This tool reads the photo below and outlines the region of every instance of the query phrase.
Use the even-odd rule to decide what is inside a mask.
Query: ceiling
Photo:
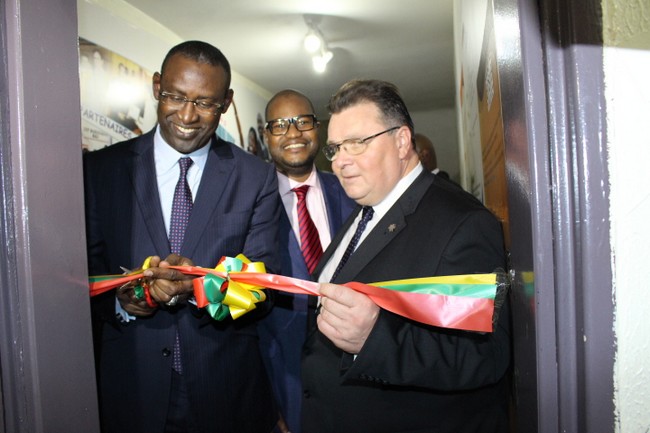
[[[287,88],[301,90],[313,100],[318,117],[327,118],[325,107],[330,96],[346,81],[353,78],[377,78],[393,82],[399,87],[410,111],[430,110],[454,107],[453,67],[453,4],[451,0],[413,0],[391,1],[363,0],[190,0],[186,1],[166,0],[125,0],[130,4],[154,19],[185,40],[196,39],[207,41],[220,48],[228,58],[235,71],[272,93]],[[303,47],[303,39],[308,30],[304,17],[306,14],[315,16],[334,56],[324,73],[319,74],[313,71],[310,58]]]

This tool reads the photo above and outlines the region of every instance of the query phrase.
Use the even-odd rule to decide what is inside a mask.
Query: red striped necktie
[[[308,270],[310,274],[314,271],[323,253],[317,229],[308,211],[306,201],[306,195],[310,185],[303,185],[292,189],[297,195],[297,211],[300,235],[301,249]]]

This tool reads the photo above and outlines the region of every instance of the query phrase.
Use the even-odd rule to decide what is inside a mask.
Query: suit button
[[[312,396],[311,395],[309,391],[310,390],[303,390],[303,398],[308,399]]]
[[[165,347],[162,351],[162,355],[165,357],[169,357],[171,354],[172,353],[170,349],[166,348]]]

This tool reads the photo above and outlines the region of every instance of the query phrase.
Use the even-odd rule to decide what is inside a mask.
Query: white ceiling
[[[453,66],[453,5],[451,0],[239,0],[125,0],[130,4],[159,22],[185,40],[196,39],[207,41],[220,48],[228,58],[235,71],[272,93],[287,88],[296,88],[311,97],[321,118],[327,117],[325,107],[330,95],[344,82],[353,78],[376,78],[390,81],[398,85],[411,111],[429,110],[454,107]],[[308,30],[304,18],[304,14],[317,15],[321,21],[319,26],[334,56],[325,73],[317,74],[311,69],[311,61],[303,47],[303,39]]]

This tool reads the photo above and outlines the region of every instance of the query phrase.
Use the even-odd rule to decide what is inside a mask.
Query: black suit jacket
[[[450,330],[423,325],[383,310],[357,359],[337,348],[316,329],[311,332],[304,349],[302,370],[304,387],[303,424],[305,432],[369,433],[390,432],[507,432],[507,395],[504,379],[510,358],[509,315],[507,304],[501,312],[497,329],[492,335]],[[398,279],[474,273],[488,273],[506,265],[500,222],[472,196],[429,173],[422,173],[400,198],[352,255],[334,282],[374,282]],[[353,214],[327,249],[316,274],[320,272],[354,218]]]
[[[217,425],[220,432],[266,432],[271,430],[276,418],[269,386],[258,347],[253,313],[236,320],[218,322],[191,304],[159,309],[153,316],[122,324],[115,320],[115,302],[113,292],[93,300],[95,317],[101,324],[101,334],[96,341],[99,351],[99,385],[103,432],[118,433],[149,433],[163,430],[169,399],[171,375],[171,352],[177,328],[180,334],[184,375],[189,389],[189,396],[202,432],[214,432]],[[272,166],[214,136],[180,254],[192,259],[197,266],[214,267],[222,256],[243,253],[253,261],[263,261],[270,272],[279,271],[277,228],[280,208],[275,171]],[[153,131],[138,138],[87,154],[84,160],[89,266],[91,274],[120,273],[120,266],[138,268],[149,255],[168,256],[170,249],[161,210],[154,165]]]

